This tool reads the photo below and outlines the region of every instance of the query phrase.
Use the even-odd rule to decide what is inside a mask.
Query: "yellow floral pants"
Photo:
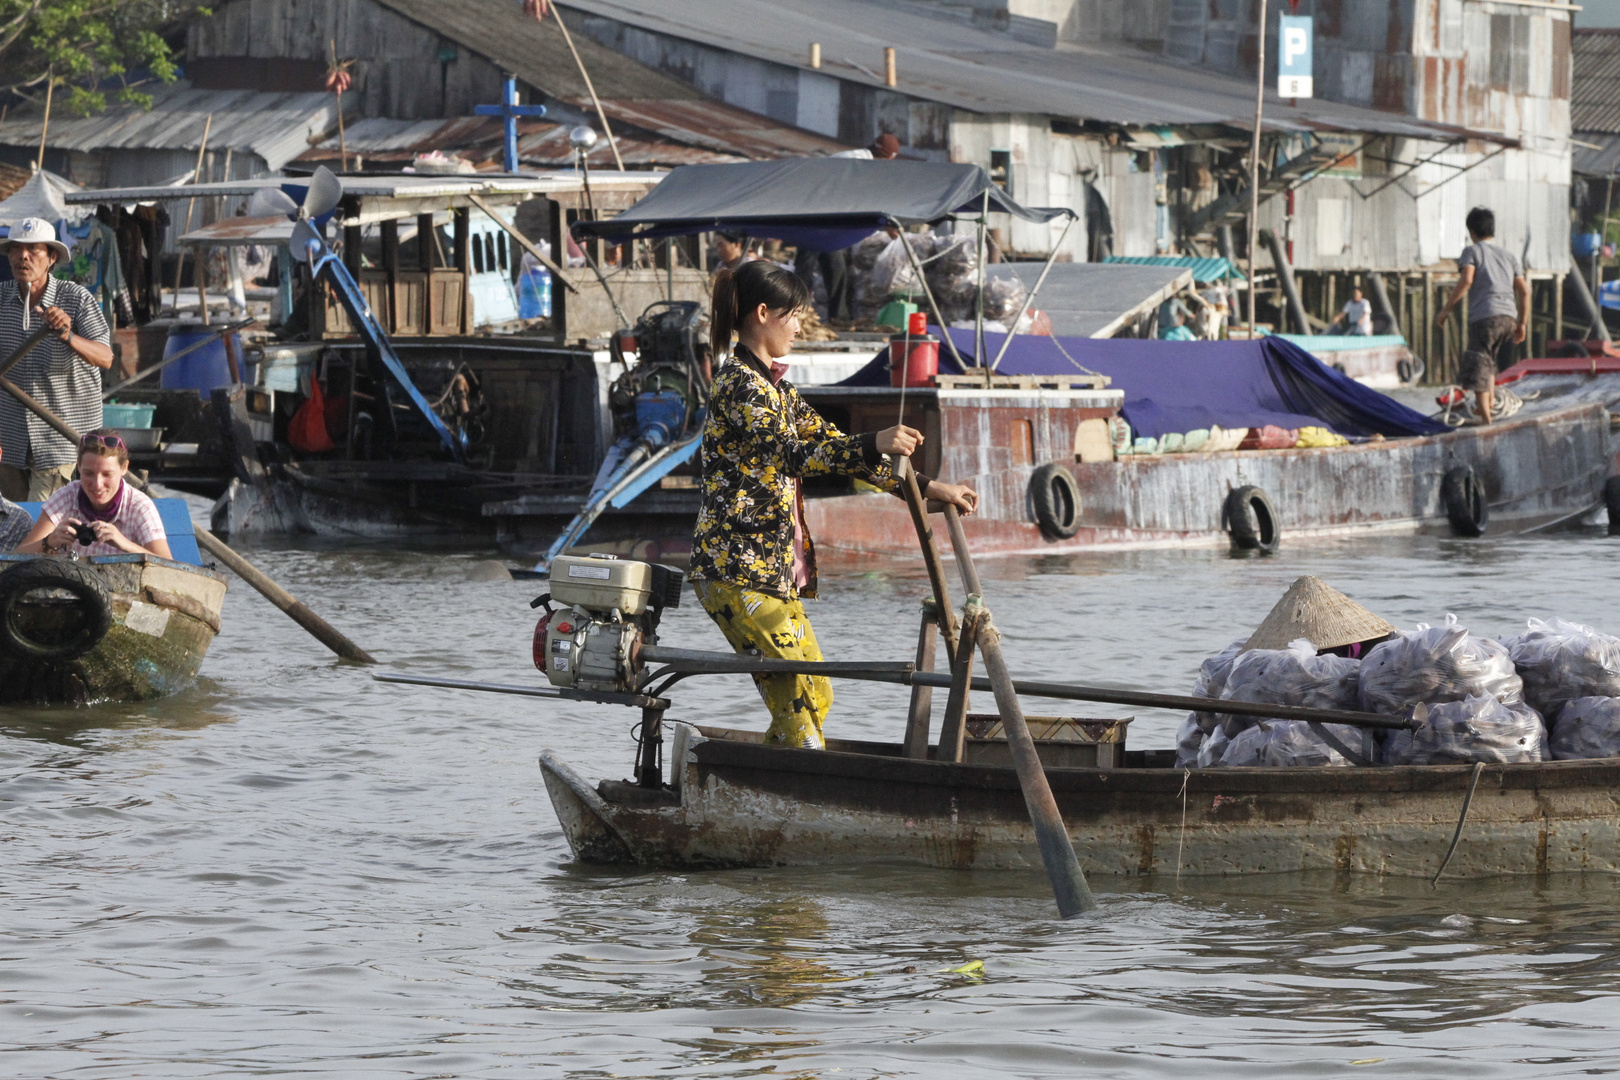
[[[722,581],[700,580],[694,583],[701,603],[739,654],[754,648],[762,657],[814,661],[823,660],[812,628],[800,600],[785,600]],[[768,743],[808,749],[824,749],[822,726],[834,698],[831,683],[826,677],[782,674],[753,676],[773,720],[765,736]]]

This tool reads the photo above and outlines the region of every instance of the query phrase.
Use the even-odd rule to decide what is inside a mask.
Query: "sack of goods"
[[[1620,696],[1591,696],[1577,698],[1566,703],[1551,726],[1549,741],[1552,758],[1556,760],[1598,758],[1620,756]]]
[[[1490,696],[1507,705],[1523,702],[1523,684],[1506,647],[1495,641],[1471,635],[1449,614],[1445,626],[1431,627],[1421,623],[1413,632],[1398,632],[1391,639],[1374,647],[1361,662],[1359,688],[1360,705],[1368,712],[1399,715],[1416,705],[1461,701],[1472,696]]]
[[[1254,726],[1241,731],[1228,742],[1218,764],[1225,767],[1303,767],[1348,766],[1350,761],[1303,720],[1261,720]],[[1342,725],[1325,724],[1321,727],[1344,748],[1360,748],[1362,735],[1358,729]]]
[[[1530,618],[1526,634],[1501,639],[1524,684],[1524,700],[1548,718],[1558,718],[1566,704],[1576,698],[1593,697],[1620,697],[1620,639],[1584,626],[1557,619],[1546,621]]]
[[[1337,710],[1356,710],[1360,661],[1328,654],[1317,655],[1315,647],[1307,640],[1292,641],[1287,649],[1253,649],[1241,654],[1233,664],[1221,694],[1225,700]],[[1258,720],[1248,716],[1223,715],[1220,719],[1229,737],[1235,738],[1238,732],[1254,726]]]
[[[1426,765],[1537,762],[1547,760],[1546,733],[1541,717],[1533,708],[1520,702],[1504,703],[1491,694],[1473,694],[1460,701],[1445,702],[1427,707],[1427,716],[1418,729],[1388,732],[1380,760],[1387,765]]]
[[[1195,697],[1219,698],[1233,664],[1243,648],[1244,638],[1231,643],[1217,654],[1203,661],[1191,693]],[[1200,710],[1191,713],[1178,729],[1176,768],[1193,768],[1205,736],[1214,731],[1221,718],[1213,712]]]

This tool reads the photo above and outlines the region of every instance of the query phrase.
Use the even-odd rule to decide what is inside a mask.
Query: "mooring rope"
[[[1188,786],[1190,779],[1190,769],[1184,768],[1184,776],[1180,794],[1182,802],[1182,814],[1177,856],[1175,881],[1179,888],[1182,863],[1182,854],[1184,846],[1186,823],[1188,791]]]
[[[1455,832],[1450,845],[1431,883],[1431,888],[1434,888],[1457,848],[1467,819],[1473,797],[1483,770],[1485,766],[1485,762],[1475,762],[1470,783],[1464,799]]]

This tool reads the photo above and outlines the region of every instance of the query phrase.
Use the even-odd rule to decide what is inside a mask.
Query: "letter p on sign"
[[[1285,98],[1308,98],[1313,96],[1312,61],[1313,37],[1313,19],[1309,16],[1282,16],[1279,23],[1278,94]]]

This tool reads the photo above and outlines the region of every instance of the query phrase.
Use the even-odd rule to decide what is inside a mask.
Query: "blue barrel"
[[[1590,258],[1598,252],[1602,245],[1601,233],[1593,232],[1588,233],[1577,233],[1572,236],[1572,250],[1574,255],[1579,258]]]
[[[231,385],[232,380],[223,337],[216,339],[166,367],[160,373],[161,386],[165,389],[193,389],[206,397],[213,388]],[[164,350],[165,359],[200,341],[213,336],[212,331],[197,324],[171,326]],[[242,352],[239,335],[232,334],[244,382],[253,383],[252,367]]]
[[[521,274],[518,281],[519,305],[519,315],[521,319],[549,318],[552,314],[552,281],[550,273],[542,267],[527,267]]]

